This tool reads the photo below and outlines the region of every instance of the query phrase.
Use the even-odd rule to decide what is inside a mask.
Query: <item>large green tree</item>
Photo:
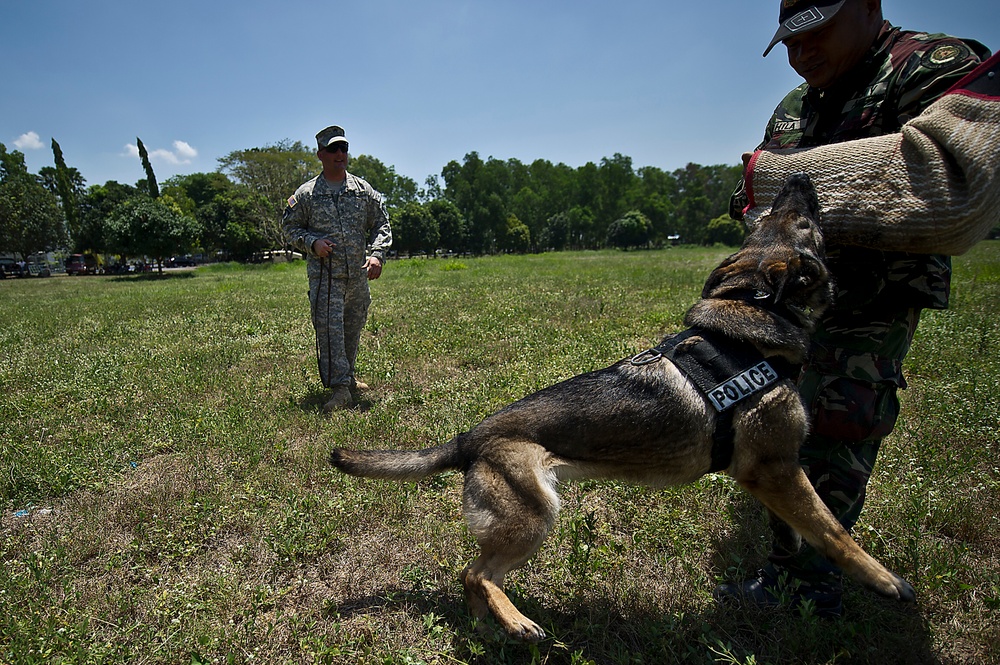
[[[596,204],[593,208],[599,225],[606,228],[615,221],[621,218],[627,209],[632,191],[638,184],[635,175],[631,158],[617,153],[612,158],[602,158],[599,170],[599,177],[597,181],[597,197]]]
[[[184,200],[189,201],[192,207],[191,212],[204,205],[211,203],[217,195],[231,193],[236,189],[236,185],[225,174],[218,172],[211,173],[197,173],[174,176],[166,180],[161,188],[161,193],[170,195],[176,200]]]
[[[392,222],[393,240],[393,246],[396,251],[409,254],[423,252],[433,255],[438,246],[440,234],[437,222],[427,206],[414,201],[406,204],[398,209]]]
[[[252,193],[251,197],[254,223],[260,235],[273,247],[284,247],[287,243],[282,229],[281,218],[288,199],[300,185],[320,173],[320,164],[314,152],[301,143],[285,140],[276,144],[263,147],[234,151],[219,160],[219,171],[227,174]]]
[[[424,204],[437,224],[440,236],[440,248],[455,252],[465,252],[467,248],[467,238],[465,221],[457,206],[448,199],[439,198]]]
[[[107,222],[107,235],[109,248],[123,256],[146,256],[156,258],[161,274],[165,259],[175,255],[187,253],[198,243],[200,226],[196,220],[184,214],[176,208],[157,200],[141,197],[128,200],[116,207]]]
[[[719,243],[725,245],[737,247],[741,245],[745,236],[745,230],[742,223],[733,219],[727,214],[715,218],[708,223],[706,231],[707,235],[707,242],[711,244]]]
[[[233,191],[218,194],[208,203],[197,208],[196,217],[202,226],[201,245],[208,253],[214,253],[224,259],[245,262],[250,260],[254,255],[266,250],[270,246],[265,238],[261,235],[260,230],[253,222],[256,207],[251,198],[242,192]]]
[[[184,213],[197,219],[202,227],[201,246],[204,251],[228,260],[245,261],[250,260],[252,256],[273,246],[262,234],[260,226],[256,222],[258,209],[267,207],[266,202],[253,200],[261,196],[246,188],[239,186],[223,173],[215,172],[175,176],[165,181],[161,189],[163,198],[167,198],[176,203]]]
[[[353,174],[364,179],[385,197],[387,207],[391,210],[397,209],[407,204],[418,200],[418,186],[414,180],[396,173],[394,167],[386,165],[374,157],[362,154],[356,157],[352,156],[349,161],[348,171]]]
[[[650,240],[652,228],[650,221],[640,211],[630,211],[622,217],[612,223],[609,227],[607,240],[609,245],[623,249],[646,246]]]
[[[106,224],[108,219],[119,205],[131,199],[144,196],[136,187],[121,184],[115,181],[108,181],[103,185],[93,185],[87,189],[81,203],[81,221],[79,233],[71,239],[71,248],[78,253],[102,253],[110,251],[108,243]]]
[[[33,254],[54,249],[65,241],[65,228],[56,196],[46,188],[38,178],[27,171],[23,154],[18,151],[8,152],[5,146],[0,142],[0,249],[18,254],[25,260]]]
[[[510,172],[508,163],[491,158],[485,163],[475,151],[466,155],[462,165],[453,160],[443,168],[442,175],[446,183],[445,196],[457,206],[467,224],[469,250],[476,253],[486,253],[496,251],[498,244],[506,233],[506,225],[510,196]]]
[[[515,214],[509,214],[506,219],[504,232],[500,239],[500,248],[508,252],[515,253],[523,253],[528,251],[531,245],[531,235],[530,230]]]

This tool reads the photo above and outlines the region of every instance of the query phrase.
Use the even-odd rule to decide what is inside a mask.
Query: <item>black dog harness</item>
[[[748,396],[769,390],[782,379],[795,377],[799,367],[779,358],[765,359],[755,347],[719,334],[697,328],[693,328],[664,339],[660,345],[636,355],[630,361],[632,365],[640,366],[668,359],[702,392],[719,414],[713,435],[712,462],[709,473],[727,469],[731,462],[734,447],[733,406]]]

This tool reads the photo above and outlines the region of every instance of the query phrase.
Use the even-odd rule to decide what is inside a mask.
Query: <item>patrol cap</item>
[[[779,16],[779,27],[763,54],[765,58],[774,46],[792,35],[816,29],[829,22],[848,0],[781,0],[781,8]]]
[[[339,126],[334,125],[326,128],[317,133],[316,137],[318,145],[318,149],[321,150],[336,142],[347,142],[345,135],[344,129]]]

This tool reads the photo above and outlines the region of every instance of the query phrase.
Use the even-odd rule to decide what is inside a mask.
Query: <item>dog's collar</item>
[[[745,302],[749,305],[767,310],[780,317],[807,325],[811,323],[812,318],[809,314],[806,307],[792,305],[784,301],[778,303],[774,294],[764,290],[749,290],[739,291],[733,294],[728,294],[725,299]]]

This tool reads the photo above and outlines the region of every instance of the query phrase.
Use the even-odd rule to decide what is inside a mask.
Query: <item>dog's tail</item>
[[[448,470],[464,469],[465,461],[459,445],[461,435],[442,445],[426,449],[413,451],[405,450],[363,450],[333,449],[330,456],[331,464],[339,470],[349,475],[399,481],[411,481]]]

